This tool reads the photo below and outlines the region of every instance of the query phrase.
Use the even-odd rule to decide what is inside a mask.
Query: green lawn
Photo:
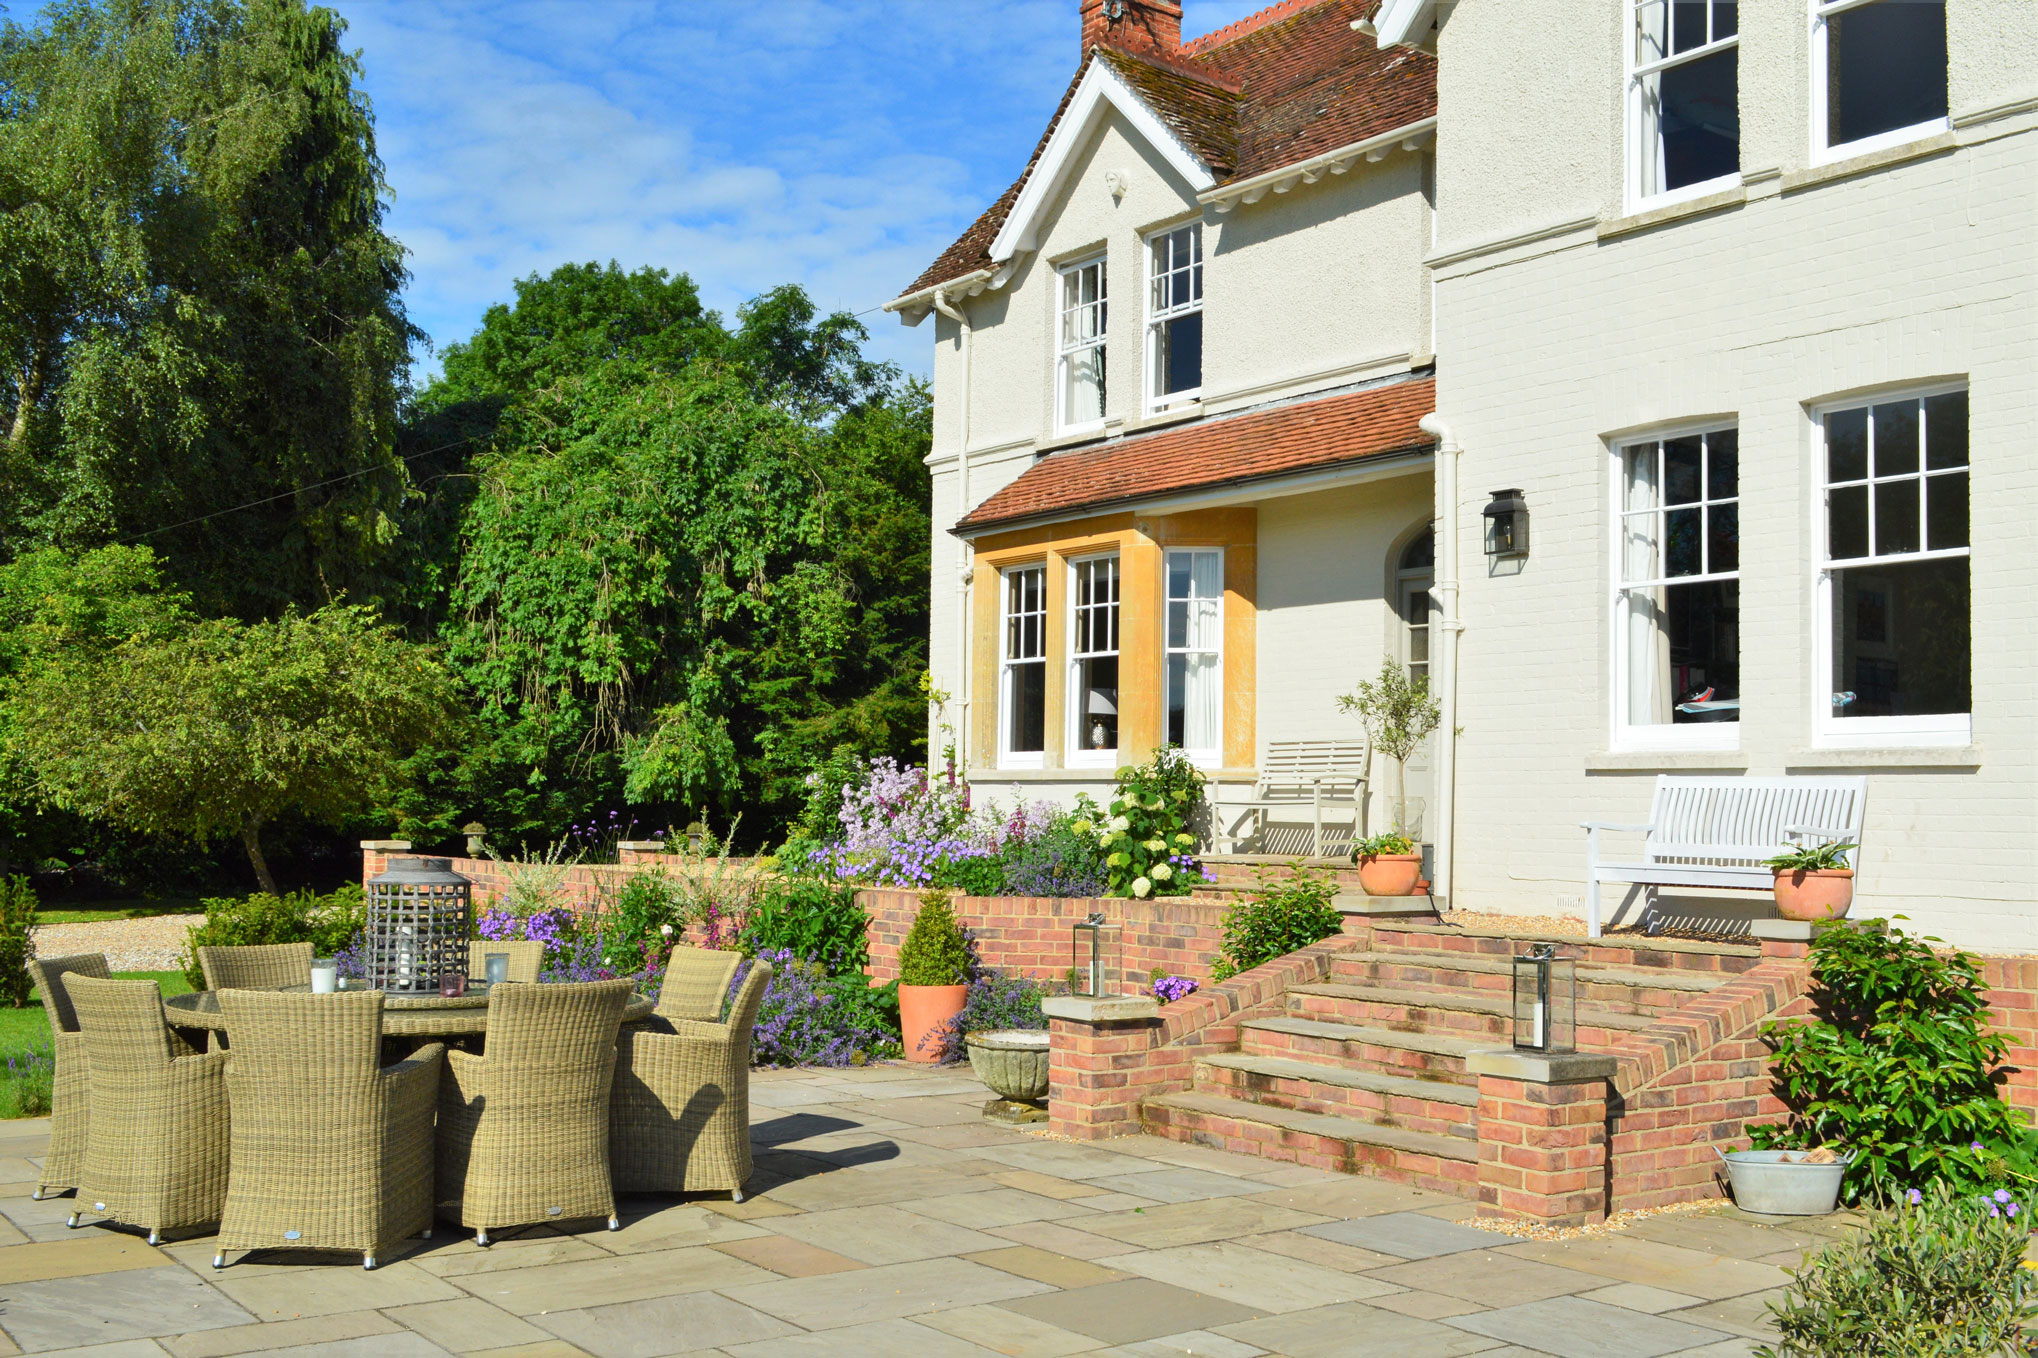
[[[147,918],[164,915],[204,913],[202,904],[197,898],[177,899],[137,899],[113,900],[66,907],[43,907],[38,909],[36,920],[37,924],[98,923],[119,920]]]
[[[5,1060],[36,1048],[46,1048],[49,1041],[47,1016],[39,998],[34,998],[29,1006],[18,1008],[0,1006],[0,1119],[41,1115],[42,1109],[23,1109],[18,1082],[5,1068]],[[165,996],[185,993],[191,989],[181,971],[119,972],[115,976],[125,979],[155,979]]]

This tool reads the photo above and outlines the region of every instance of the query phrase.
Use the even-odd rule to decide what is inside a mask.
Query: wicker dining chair
[[[738,1203],[752,1171],[748,1097],[752,1036],[756,1017],[772,975],[771,963],[760,959],[750,969],[736,994],[726,1022],[709,1023],[656,1016],[642,1024],[630,1024],[619,1036],[617,1073],[610,1105],[610,1156],[614,1185],[619,1191],[680,1192],[728,1191]]]
[[[743,959],[742,953],[732,951],[701,949],[683,945],[672,948],[655,1011],[659,1018],[715,1023],[721,1019],[735,973]]]
[[[309,942],[284,944],[229,946],[202,946],[197,949],[197,957],[208,991],[232,989],[277,990],[309,983],[314,946]]]
[[[50,1118],[50,1142],[32,1198],[39,1200],[51,1193],[76,1188],[82,1166],[89,1120],[89,1076],[82,1035],[64,982],[71,975],[110,980],[110,971],[104,954],[96,953],[28,960],[27,967],[47,1013],[54,1065]]]
[[[584,983],[502,986],[489,992],[485,1055],[448,1050],[438,1103],[438,1215],[475,1230],[477,1243],[487,1245],[490,1229],[530,1223],[606,1218],[611,1230],[619,1228],[608,1166],[608,1117],[619,1024],[635,983],[623,979]]]
[[[167,1025],[156,981],[103,979],[74,974],[66,978],[66,989],[77,1016],[89,1072],[89,1117],[77,1201],[67,1223],[75,1228],[86,1205],[116,1221],[148,1229],[149,1244],[159,1243],[161,1231],[218,1222],[225,1197],[229,1163],[229,1109],[225,1080],[226,1052],[192,1054]]]
[[[233,990],[218,999],[230,1041],[225,1079],[231,1107],[231,1171],[213,1266],[224,1268],[227,1250],[288,1249],[360,1252],[364,1268],[373,1269],[383,1248],[412,1234],[430,1236],[433,1219],[434,1121],[444,1045],[432,1042],[394,1065],[381,1065],[384,996],[379,990],[322,995]]]
[[[477,940],[469,944],[467,979],[471,982],[486,980],[486,956],[491,953],[505,953],[509,958],[508,980],[516,982],[534,983],[539,982],[545,946],[542,941],[526,940]]]

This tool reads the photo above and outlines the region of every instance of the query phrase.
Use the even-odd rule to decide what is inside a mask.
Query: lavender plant
[[[1047,985],[1024,977],[1006,977],[987,969],[981,970],[969,984],[963,1012],[921,1038],[921,1048],[938,1047],[942,1061],[959,1061],[967,1058],[966,1033],[1012,1030],[1044,1030],[1048,1025],[1041,1002],[1051,991]]]
[[[862,975],[828,978],[820,965],[801,961],[787,950],[771,950],[758,955],[774,969],[761,1005],[752,1038],[752,1063],[761,1066],[843,1066],[901,1054],[895,987],[871,987]],[[742,962],[732,982],[732,994],[739,990],[755,961]]]
[[[6,1079],[8,1094],[12,1102],[12,1117],[35,1117],[47,1115],[50,1111],[54,1077],[54,1060],[52,1046],[47,1042],[6,1055]]]

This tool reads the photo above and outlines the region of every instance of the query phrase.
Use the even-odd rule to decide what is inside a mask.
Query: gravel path
[[[113,971],[160,971],[181,969],[189,927],[204,922],[202,912],[103,922],[40,925],[33,932],[36,954],[42,958],[103,951]]]

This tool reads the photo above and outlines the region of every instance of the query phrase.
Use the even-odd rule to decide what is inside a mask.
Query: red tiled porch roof
[[[1392,453],[1428,450],[1435,442],[1419,428],[1418,420],[1435,409],[1435,379],[1423,377],[1237,416],[1214,418],[1176,429],[1049,455],[966,515],[954,530],[967,535],[1006,523],[1091,512],[1167,494],[1219,487],[1303,471],[1324,469]]]

